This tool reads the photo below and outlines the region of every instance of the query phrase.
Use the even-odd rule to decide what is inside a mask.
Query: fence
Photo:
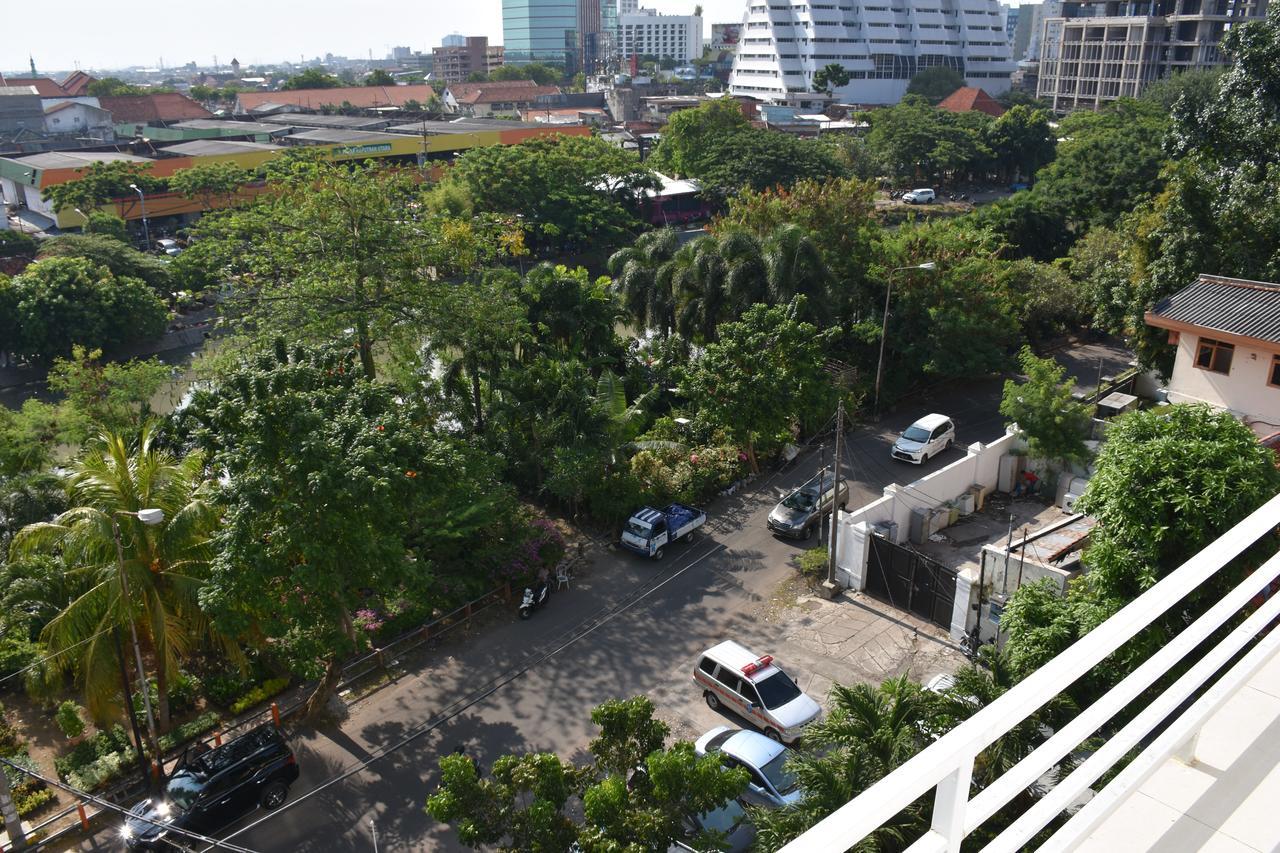
[[[1065,851],[1089,835],[1172,754],[1193,758],[1197,733],[1207,719],[1280,651],[1280,631],[1268,629],[1280,614],[1280,595],[1274,595],[1253,610],[1250,603],[1280,575],[1280,554],[1274,555],[1095,702],[992,783],[971,797],[972,774],[977,756],[1166,613],[1178,611],[1184,601],[1256,543],[1269,539],[1280,522],[1280,496],[1275,497],[1092,631],[981,710],[783,848],[784,853],[815,853],[854,847],[917,800],[934,790],[931,828],[908,849],[921,853],[958,851],[967,837],[1128,708],[1142,708],[1099,747],[1089,747],[1089,755],[984,848],[999,852],[1025,849],[1032,839],[1134,749],[1145,745],[1145,750],[1039,848]],[[1155,699],[1141,696],[1161,681],[1169,685]]]

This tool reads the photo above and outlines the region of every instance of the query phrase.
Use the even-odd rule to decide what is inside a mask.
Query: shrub
[[[233,714],[238,714],[261,703],[283,691],[288,685],[291,680],[287,677],[280,677],[266,680],[260,685],[242,696],[231,704],[230,709]]]
[[[208,711],[193,719],[172,729],[159,737],[159,745],[162,752],[167,752],[192,740],[218,727],[221,721],[220,715],[215,711]]]
[[[20,788],[13,791],[13,797],[18,816],[25,818],[39,811],[42,807],[55,799],[54,792],[42,784],[38,788],[24,790]]]
[[[0,232],[0,257],[30,257],[35,255],[37,248],[37,243],[36,239],[25,233],[3,228]]]
[[[25,669],[41,657],[41,645],[23,637],[6,635],[0,638],[0,678],[8,679],[2,683],[7,686],[16,686],[18,680],[8,678]]]
[[[81,707],[72,700],[65,700],[58,707],[55,717],[56,724],[67,738],[76,738],[84,732],[85,724],[81,714]]]
[[[824,547],[805,550],[796,557],[796,565],[803,577],[811,579],[825,578],[829,563],[828,549]]]
[[[176,676],[172,678],[167,686],[167,693],[171,713],[178,714],[195,708],[202,686],[201,680],[196,676],[181,669]]]
[[[234,671],[210,674],[203,678],[204,695],[220,707],[229,708],[233,702],[249,688],[253,680],[251,674]]]

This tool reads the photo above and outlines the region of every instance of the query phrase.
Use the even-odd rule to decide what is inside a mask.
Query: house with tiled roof
[[[191,98],[179,93],[151,93],[153,94],[101,96],[99,102],[102,108],[111,112],[115,124],[131,124],[137,126],[166,126],[181,121],[205,118],[211,118],[213,114]]]
[[[561,90],[555,86],[540,86],[530,80],[449,84],[442,99],[447,112],[477,116],[485,116],[499,114],[514,114],[539,106],[558,106],[554,102],[562,95]]]
[[[88,87],[90,83],[95,82],[96,78],[82,71],[77,70],[69,75],[59,84],[68,97],[76,97],[88,95]]]
[[[937,105],[938,109],[956,113],[971,112],[981,112],[994,117],[999,117],[1007,111],[1002,105],[980,88],[966,86],[960,88],[945,98]]]
[[[50,78],[44,77],[16,77],[0,74],[0,87],[34,87],[41,98],[51,98],[66,97],[67,93],[57,82]]]
[[[1177,347],[1173,372],[1166,389],[1170,403],[1205,403],[1231,411],[1254,429],[1261,439],[1280,435],[1280,284],[1201,274],[1194,283],[1157,303],[1144,317],[1148,325],[1168,331],[1169,342]]]
[[[410,101],[424,105],[436,95],[431,85],[342,87],[264,92],[242,92],[237,97],[235,114],[265,114],[283,112],[318,112],[327,107],[340,107],[345,104],[357,109],[402,108]]]

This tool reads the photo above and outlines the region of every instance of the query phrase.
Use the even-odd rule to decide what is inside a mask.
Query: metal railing
[[[1175,670],[1206,639],[1228,625],[1280,574],[1280,554],[1276,554],[1114,687],[997,780],[971,798],[971,782],[976,756],[1117,650],[1280,525],[1279,494],[1136,599],[994,701],[782,849],[787,853],[845,850],[864,839],[932,789],[936,789],[930,830],[908,849],[912,851],[959,851],[965,837],[1044,775],[1163,676]],[[1102,776],[1161,726],[1169,726],[1097,796],[1060,828],[1041,849],[1065,850],[1096,828],[1166,757],[1194,747],[1194,738],[1206,719],[1280,649],[1280,631],[1266,631],[1280,615],[1280,594],[1271,597],[1197,660],[1188,659],[1186,672],[990,843],[987,851],[1018,851]],[[1179,716],[1179,709],[1254,640],[1258,643]]]

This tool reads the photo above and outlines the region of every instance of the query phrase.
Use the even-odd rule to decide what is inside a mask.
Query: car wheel
[[[948,438],[944,447],[944,450],[948,450],[953,447],[954,441],[952,438]]]
[[[780,734],[775,728],[766,728],[765,733],[766,736],[775,741],[781,743],[782,739]]]
[[[720,710],[721,704],[717,696],[712,691],[704,691],[704,698],[708,707],[714,711]]]
[[[805,541],[811,540],[813,533],[813,526],[809,525],[805,527],[804,526],[801,538]]]
[[[653,556],[654,560],[662,560],[664,556],[664,548],[658,548],[655,552]]]
[[[278,808],[283,805],[287,797],[288,787],[284,782],[278,781],[271,783],[265,787],[261,795],[260,802],[261,806],[267,810],[273,810]]]

